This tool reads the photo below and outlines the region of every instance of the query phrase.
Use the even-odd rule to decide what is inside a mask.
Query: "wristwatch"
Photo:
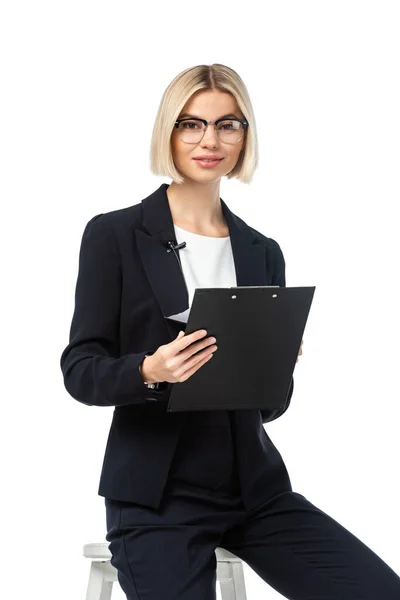
[[[156,390],[161,390],[166,388],[166,385],[162,382],[155,382],[151,383],[144,381],[144,385],[149,389]],[[154,353],[148,353],[150,354],[146,354],[144,358],[151,356]],[[142,373],[141,370],[142,362],[139,366],[139,372]]]

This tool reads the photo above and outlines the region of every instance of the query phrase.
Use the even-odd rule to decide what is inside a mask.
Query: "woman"
[[[216,546],[224,547],[243,559],[258,575],[286,598],[301,600],[399,600],[400,579],[378,556],[338,523],[292,489],[284,462],[262,426],[287,411],[293,390],[293,380],[285,405],[278,411],[252,410],[230,411],[225,410],[167,413],[166,408],[172,386],[188,379],[218,351],[218,342],[204,330],[183,334],[195,288],[246,285],[285,285],[285,261],[278,243],[256,231],[231,212],[219,195],[222,176],[250,182],[258,161],[255,120],[246,87],[236,72],[224,65],[198,66],[183,71],[170,83],[163,96],[155,122],[151,148],[152,172],[172,177],[172,184],[164,184],[137,205],[94,216],[85,227],[81,244],[75,302],[69,342],[60,359],[66,388],[76,400],[88,405],[115,406],[98,491],[105,499],[108,541],[121,586],[129,600],[203,600],[216,598]]]

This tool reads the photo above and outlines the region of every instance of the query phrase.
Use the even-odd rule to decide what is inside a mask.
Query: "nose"
[[[215,147],[219,144],[219,139],[217,134],[216,129],[214,124],[208,124],[204,133],[201,143],[202,146],[206,146],[211,145]]]

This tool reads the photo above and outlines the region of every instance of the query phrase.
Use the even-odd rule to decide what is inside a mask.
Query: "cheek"
[[[181,162],[189,159],[189,153],[190,151],[186,148],[188,147],[183,146],[179,139],[177,140],[172,139],[171,142],[171,149],[173,156],[173,158],[176,163],[181,163]]]
[[[235,164],[238,160],[240,156],[241,149],[239,149],[234,152],[232,152],[231,158],[231,162]]]

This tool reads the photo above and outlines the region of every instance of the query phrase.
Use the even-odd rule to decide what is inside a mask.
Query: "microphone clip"
[[[186,247],[186,242],[183,242],[179,244],[176,244],[176,242],[172,240],[167,241],[167,243],[169,247],[167,250],[168,254],[169,253],[172,251],[179,250],[185,247]]]

